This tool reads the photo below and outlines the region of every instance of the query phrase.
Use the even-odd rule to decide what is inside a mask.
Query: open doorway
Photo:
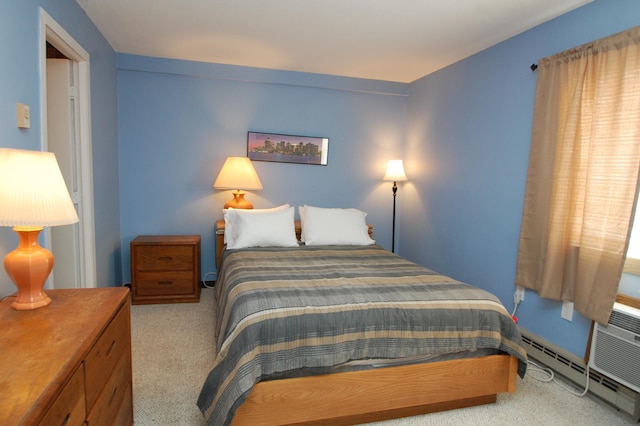
[[[89,55],[69,34],[42,9],[40,9],[40,49],[42,128],[43,150],[54,152],[80,219],[78,224],[48,228],[45,235],[49,246],[55,257],[55,263],[49,283],[49,288],[85,288],[96,287],[92,163],[90,111]]]

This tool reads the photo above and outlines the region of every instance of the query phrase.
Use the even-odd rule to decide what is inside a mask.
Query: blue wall
[[[405,202],[401,220],[401,254],[421,264],[496,293],[508,309],[513,309],[514,278],[529,151],[536,76],[528,67],[541,58],[635,26],[640,25],[640,2],[632,0],[603,0],[594,2],[414,82],[410,86],[407,133],[404,155],[407,173],[411,180],[404,192]],[[560,318],[561,303],[540,298],[528,290],[517,314],[523,327],[540,335],[580,356],[584,356],[591,322],[576,312],[572,323]]]
[[[121,280],[120,255],[118,175],[117,166],[116,80],[114,51],[75,1],[69,0],[22,0],[0,2],[0,55],[2,63],[0,70],[0,147],[6,147],[35,150],[42,150],[39,58],[40,6],[77,41],[90,54],[91,66],[92,112],[91,116],[94,166],[93,170],[96,236],[96,258],[97,282],[99,286],[108,286]],[[18,239],[9,227],[0,227],[0,254],[2,258],[17,246]],[[29,104],[31,114],[31,129],[17,129],[15,107],[17,102]],[[16,292],[15,287],[4,271],[0,276],[0,297]]]
[[[391,184],[382,182],[387,160],[401,156],[405,129],[408,85],[395,83],[152,58],[118,54],[118,119],[120,162],[120,191],[123,280],[130,280],[129,242],[139,234],[196,234],[201,236],[203,279],[215,279],[215,261],[214,222],[222,217],[222,205],[231,198],[231,191],[217,191],[211,187],[226,157],[246,155],[247,131],[255,131],[329,137],[328,166],[306,165],[266,162],[253,162],[265,190],[246,194],[257,209],[288,203],[295,206],[306,204],[325,207],[355,207],[368,212],[368,221],[374,225],[375,239],[384,246],[391,247]]]

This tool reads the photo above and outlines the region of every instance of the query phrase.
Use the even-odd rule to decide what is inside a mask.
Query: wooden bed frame
[[[264,381],[256,384],[245,401],[237,410],[231,426],[322,425],[348,425],[392,419],[491,403],[495,403],[499,393],[516,391],[518,359],[506,354],[427,363],[305,377]],[[225,220],[217,220],[216,225],[216,267],[220,266],[221,255],[224,248]],[[300,239],[300,222],[296,221],[296,234]],[[369,234],[373,236],[373,228],[369,225]]]
[[[509,355],[491,355],[483,357],[455,360],[307,377],[258,382],[236,413],[231,426],[252,425],[349,425],[417,415],[496,402],[497,393],[516,391],[518,359]]]

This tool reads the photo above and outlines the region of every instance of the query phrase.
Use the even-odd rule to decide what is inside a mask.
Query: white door
[[[48,150],[56,155],[63,176],[79,217],[83,217],[78,173],[80,161],[79,152],[77,145],[78,135],[76,68],[74,63],[67,59],[50,59],[46,60],[47,94],[47,130]],[[82,264],[79,254],[83,252],[80,223],[70,225],[51,227],[51,250],[54,255],[54,266],[50,283],[52,288],[82,288]]]
[[[79,219],[77,224],[45,228],[45,244],[55,255],[53,272],[48,283],[50,288],[97,288],[92,169],[90,78],[90,58],[88,53],[54,20],[40,7],[40,67],[41,73],[42,139],[42,149],[55,153],[75,204]],[[47,48],[49,44],[58,51],[59,55],[47,55]],[[48,62],[47,57],[65,58],[59,64]]]

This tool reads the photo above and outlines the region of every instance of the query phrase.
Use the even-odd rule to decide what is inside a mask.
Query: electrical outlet
[[[574,303],[569,301],[563,301],[561,314],[561,318],[562,318],[568,321],[572,321]]]
[[[525,294],[525,288],[521,286],[517,286],[516,289],[516,296],[517,298],[520,302],[524,300]]]

